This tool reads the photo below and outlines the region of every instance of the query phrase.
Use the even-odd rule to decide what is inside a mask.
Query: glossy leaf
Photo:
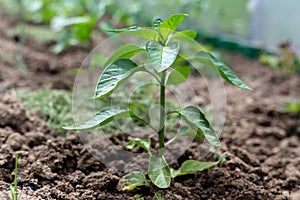
[[[106,108],[102,110],[92,117],[87,120],[77,124],[75,124],[71,126],[63,127],[64,129],[71,130],[87,130],[95,128],[99,126],[102,126],[110,122],[120,118],[126,117],[130,117],[130,115],[129,111],[116,107],[109,107],[111,108]]]
[[[178,55],[179,49],[180,47],[178,42],[171,43],[167,46],[163,46],[159,43],[155,41],[151,40],[146,43],[146,51],[149,59],[154,68],[157,72],[161,72],[171,66],[176,59],[177,55]]]
[[[128,44],[126,45],[125,45],[116,50],[113,55],[109,58],[107,60],[104,64],[103,67],[104,68],[106,67],[113,62],[121,58],[129,58],[136,54],[137,53],[142,51],[145,50],[145,49],[133,44]]]
[[[241,81],[231,69],[226,65],[211,54],[211,53],[203,51],[201,51],[191,58],[191,60],[195,60],[201,63],[206,66],[211,68],[220,74],[222,78],[231,84],[244,89],[253,90],[242,81]]]
[[[193,128],[197,128],[198,130],[196,131],[201,131],[207,141],[211,144],[215,146],[221,146],[221,144],[217,135],[211,127],[208,121],[205,116],[198,107],[193,106],[189,106],[180,111],[180,113],[185,121]]]
[[[172,178],[173,178],[184,175],[191,174],[195,174],[200,171],[202,171],[206,169],[208,169],[218,164],[221,161],[211,162],[201,162],[194,160],[188,160],[183,163],[182,164],[180,168],[176,170],[172,169],[171,170],[171,174]]]
[[[159,25],[159,34],[162,40],[165,41],[167,40],[169,35],[175,30],[187,15],[188,14],[184,14],[180,13],[171,16],[164,21]]]
[[[195,30],[183,30],[185,31],[180,31],[175,33],[175,34],[172,35],[172,39],[177,39],[186,40],[188,38],[193,40],[196,39],[197,33]]]
[[[166,83],[171,84],[173,84],[174,85],[182,83],[186,81],[190,74],[190,67],[188,66],[179,66],[181,67],[176,67],[170,74],[168,78],[168,82]]]
[[[153,28],[145,28],[134,26],[132,26],[132,27],[120,29],[116,29],[106,30],[108,32],[119,33],[123,34],[130,35],[143,38],[150,40],[154,40],[156,36],[157,33],[156,32]]]
[[[177,32],[172,35],[170,40],[180,40],[182,42],[187,42],[190,47],[192,47],[195,52],[202,51],[206,50],[205,49],[202,45],[198,43],[195,39],[197,35],[197,32],[193,30],[185,30],[183,31]]]
[[[150,148],[151,150],[151,141],[148,137],[148,139],[144,139],[136,138],[130,141],[126,144],[126,148],[131,149],[136,148],[134,147],[138,146],[142,148],[148,153],[151,155]]]
[[[137,171],[134,171],[130,173],[121,178],[121,182],[123,182],[126,186],[121,190],[131,190],[137,187],[142,186],[149,186],[149,183],[148,183],[145,175],[141,172]]]
[[[94,96],[92,99],[99,99],[104,97],[112,93],[115,88],[116,88],[124,81],[130,76],[134,73],[142,69],[142,67],[138,67],[137,64],[132,61],[128,59],[119,59],[111,64],[106,68],[105,68],[100,77],[97,84]]]
[[[165,157],[158,157],[150,156],[149,161],[148,171],[148,175],[151,180],[157,187],[162,188],[166,188],[170,186],[171,178],[171,174],[170,169],[164,158]]]

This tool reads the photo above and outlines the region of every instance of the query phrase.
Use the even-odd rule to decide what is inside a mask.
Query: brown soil
[[[295,97],[299,97],[300,77],[295,75],[287,75],[263,66],[255,61],[247,59],[239,55],[229,55],[227,59],[231,67],[243,80],[247,80],[254,91],[247,91],[236,88],[230,85],[226,85],[227,99],[228,103],[225,127],[221,136],[222,147],[216,150],[226,156],[226,161],[217,167],[199,173],[197,177],[189,176],[175,179],[170,188],[162,190],[158,189],[152,185],[148,188],[141,187],[130,192],[123,192],[119,186],[119,182],[124,173],[107,167],[92,156],[84,147],[75,133],[70,133],[65,140],[57,136],[53,130],[34,113],[26,111],[21,103],[14,94],[14,89],[28,89],[32,90],[52,84],[52,88],[71,89],[74,78],[71,69],[79,66],[87,53],[82,49],[73,48],[60,55],[52,55],[47,50],[47,45],[34,42],[30,39],[26,48],[25,61],[30,70],[23,74],[16,69],[14,60],[4,60],[2,56],[0,62],[0,167],[0,199],[9,199],[9,191],[8,187],[13,181],[14,159],[15,155],[19,154],[19,179],[18,183],[21,199],[25,200],[48,199],[74,200],[79,199],[135,199],[133,194],[139,194],[146,199],[155,199],[154,194],[158,193],[163,195],[165,199],[250,199],[271,199],[282,200],[287,199],[298,200],[300,195],[300,113],[292,114],[283,112],[280,108],[285,100]],[[17,47],[13,38],[9,38],[3,34],[5,28],[14,25],[10,19],[3,17],[0,22],[0,52],[15,52]],[[192,144],[186,152],[178,161],[197,156],[197,146]]]

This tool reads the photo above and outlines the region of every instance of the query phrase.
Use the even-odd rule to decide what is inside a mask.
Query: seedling
[[[179,25],[187,15],[185,14],[176,14],[171,16],[164,21],[160,17],[155,17],[152,23],[152,27],[132,27],[121,29],[110,30],[111,32],[125,34],[143,38],[147,40],[143,46],[139,46],[132,44],[125,45],[117,50],[106,62],[103,67],[104,69],[99,79],[92,100],[99,100],[108,96],[126,80],[136,72],[144,72],[148,76],[152,76],[155,81],[160,85],[160,117],[158,130],[154,129],[157,133],[159,144],[159,150],[151,149],[151,142],[150,138],[136,138],[130,141],[126,146],[129,150],[137,146],[145,150],[149,155],[148,176],[154,185],[160,188],[169,188],[172,178],[183,175],[190,174],[195,174],[218,164],[221,161],[211,162],[201,162],[194,160],[185,160],[179,169],[171,169],[164,158],[164,149],[165,145],[172,145],[173,141],[180,137],[187,136],[192,136],[196,138],[206,139],[211,145],[217,146],[221,145],[218,136],[201,110],[195,106],[188,106],[180,110],[172,110],[167,112],[166,103],[166,89],[168,85],[180,83],[186,81],[189,75],[190,67],[185,63],[199,62],[213,69],[224,79],[231,84],[238,87],[251,90],[252,89],[245,84],[222,62],[195,42],[196,32],[192,30],[187,30],[176,32],[175,31]],[[109,107],[103,109],[88,120],[63,128],[71,130],[86,130],[93,129],[120,118],[129,117],[149,126],[151,124],[134,113],[130,108],[126,109],[118,107]],[[165,143],[165,129],[166,117],[173,114],[180,116],[189,126],[183,127],[173,139]],[[133,172],[124,177],[123,182],[128,185],[124,189],[132,189],[135,187],[148,184],[146,176],[140,172]],[[179,55],[180,47],[180,43],[188,43],[198,52],[193,55],[189,55],[184,58]],[[146,54],[149,60],[150,66],[140,65],[132,61],[130,58],[137,53],[141,53]],[[180,52],[185,55],[190,52]]]
[[[291,44],[287,41],[280,44],[278,53],[275,55],[271,55],[265,54],[261,55],[259,60],[264,64],[276,69],[281,69],[283,72],[288,73],[300,73],[300,60],[295,51],[291,48]]]
[[[16,154],[15,162],[14,177],[14,181],[13,185],[10,185],[11,197],[12,200],[18,200],[18,193],[17,188],[18,182],[17,178],[18,170],[18,154]]]
[[[164,200],[164,198],[161,194],[157,193],[155,193],[155,199],[158,200]]]
[[[18,52],[16,56],[17,61],[18,63],[18,67],[20,71],[26,71],[27,69],[27,68],[24,62],[24,53],[25,35],[25,27],[24,10],[24,4],[23,0],[18,0],[19,16],[19,33],[18,38],[19,36],[18,47]]]
[[[76,45],[80,44],[86,47],[88,51],[92,50],[92,33],[98,20],[102,17],[105,13],[106,2],[100,1],[79,1],[76,3],[75,1],[75,8],[83,11],[74,14],[77,16],[70,16],[70,14],[62,15],[57,16],[52,18],[50,25],[52,30],[57,32],[62,30],[64,33],[58,43],[54,46],[53,50],[55,53],[59,53],[67,47],[72,45]],[[74,13],[73,11],[70,13]]]
[[[300,111],[300,101],[299,101],[295,103],[289,102],[285,102],[284,107],[286,111],[292,113],[296,113]]]

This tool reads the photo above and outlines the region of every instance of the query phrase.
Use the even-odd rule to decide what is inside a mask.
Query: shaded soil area
[[[0,77],[0,199],[9,199],[9,186],[13,181],[14,159],[17,153],[19,157],[19,179],[18,183],[21,199],[28,199],[32,200],[43,199],[73,200],[80,199],[135,199],[134,194],[139,194],[145,199],[155,199],[154,194],[160,194],[166,199],[196,199],[260,199],[267,200],[272,199],[281,200],[290,199],[295,200],[300,199],[300,113],[291,114],[282,111],[281,106],[286,99],[299,97],[300,80],[299,76],[284,74],[266,67],[253,60],[249,60],[239,55],[228,55],[227,59],[230,66],[242,79],[247,81],[254,91],[245,91],[226,84],[227,101],[225,126],[221,135],[222,147],[216,150],[226,156],[226,161],[215,168],[203,171],[196,176],[188,176],[177,178],[173,181],[170,188],[162,190],[158,189],[152,185],[148,188],[142,187],[129,192],[122,191],[119,182],[124,173],[115,169],[107,167],[92,156],[85,148],[75,133],[71,133],[65,138],[58,137],[54,131],[35,113],[25,110],[22,104],[14,94],[14,89],[28,89],[32,90],[46,86],[50,83],[54,88],[68,89],[72,87],[74,76],[71,69],[79,66],[87,53],[82,49],[71,49],[60,55],[52,55],[47,50],[47,45],[29,41],[26,48],[25,61],[29,69],[26,73],[19,73],[14,60],[4,59],[3,52],[15,52],[17,47],[14,39],[2,34],[4,29],[13,24],[10,20],[0,20],[0,46],[1,50]],[[194,142],[177,161],[198,157],[198,147]],[[127,140],[127,137],[111,136],[111,140]],[[204,159],[210,159],[213,155],[209,155]],[[192,81],[197,82],[195,76]]]
[[[28,69],[26,72],[20,72],[16,58],[19,50],[18,43],[18,36],[16,35],[9,36],[6,34],[9,29],[17,26],[17,21],[2,14],[0,14],[0,69],[0,92],[15,88],[21,88],[31,90],[49,86],[56,89],[71,89],[74,82],[75,72],[71,69],[75,69],[79,67],[88,53],[85,49],[79,47],[66,49],[66,51],[60,54],[56,55],[52,53],[49,53],[49,47],[54,44],[52,40],[45,43],[41,43],[27,37],[24,49],[24,63]]]

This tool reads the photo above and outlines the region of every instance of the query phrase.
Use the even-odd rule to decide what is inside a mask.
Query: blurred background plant
[[[271,53],[273,54],[262,54],[259,59],[261,62],[275,69],[279,69],[284,71],[286,73],[300,73],[300,60],[295,51],[291,48],[290,44],[287,40],[286,42],[280,44],[279,46],[279,50],[277,54]]]
[[[22,100],[24,105],[27,110],[34,111],[40,113],[42,119],[44,119],[50,126],[54,130],[59,134],[63,136],[65,135],[66,131],[61,128],[63,126],[67,124],[73,123],[72,112],[72,93],[68,91],[56,90],[51,89],[47,88],[31,92],[27,92],[21,91],[17,93]]]
[[[300,99],[299,101],[295,103],[291,102],[286,102],[284,105],[284,110],[291,113],[296,113],[300,111]]]
[[[202,32],[210,31],[246,35],[248,24],[248,13],[246,12],[246,5],[248,0],[242,0],[238,1],[230,0],[223,1],[213,0],[194,0],[186,1],[182,0],[166,1],[160,1],[156,0],[148,1],[124,0],[123,1],[103,0],[17,0],[23,2],[24,6],[23,11],[24,20],[34,24],[39,24],[50,25],[51,30],[57,32],[64,32],[59,38],[57,45],[53,48],[54,52],[59,53],[65,48],[72,45],[81,45],[86,46],[90,51],[92,34],[93,30],[107,29],[112,27],[125,26],[135,24],[140,25],[151,24],[153,16],[158,15],[165,17],[175,12],[179,12],[188,13],[190,17],[186,21],[184,26],[197,29]],[[0,0],[0,6],[7,10],[9,14],[13,15],[18,13],[17,6],[17,2],[13,1]],[[235,6],[230,6],[233,2]],[[102,19],[110,19],[108,20],[100,20]]]

